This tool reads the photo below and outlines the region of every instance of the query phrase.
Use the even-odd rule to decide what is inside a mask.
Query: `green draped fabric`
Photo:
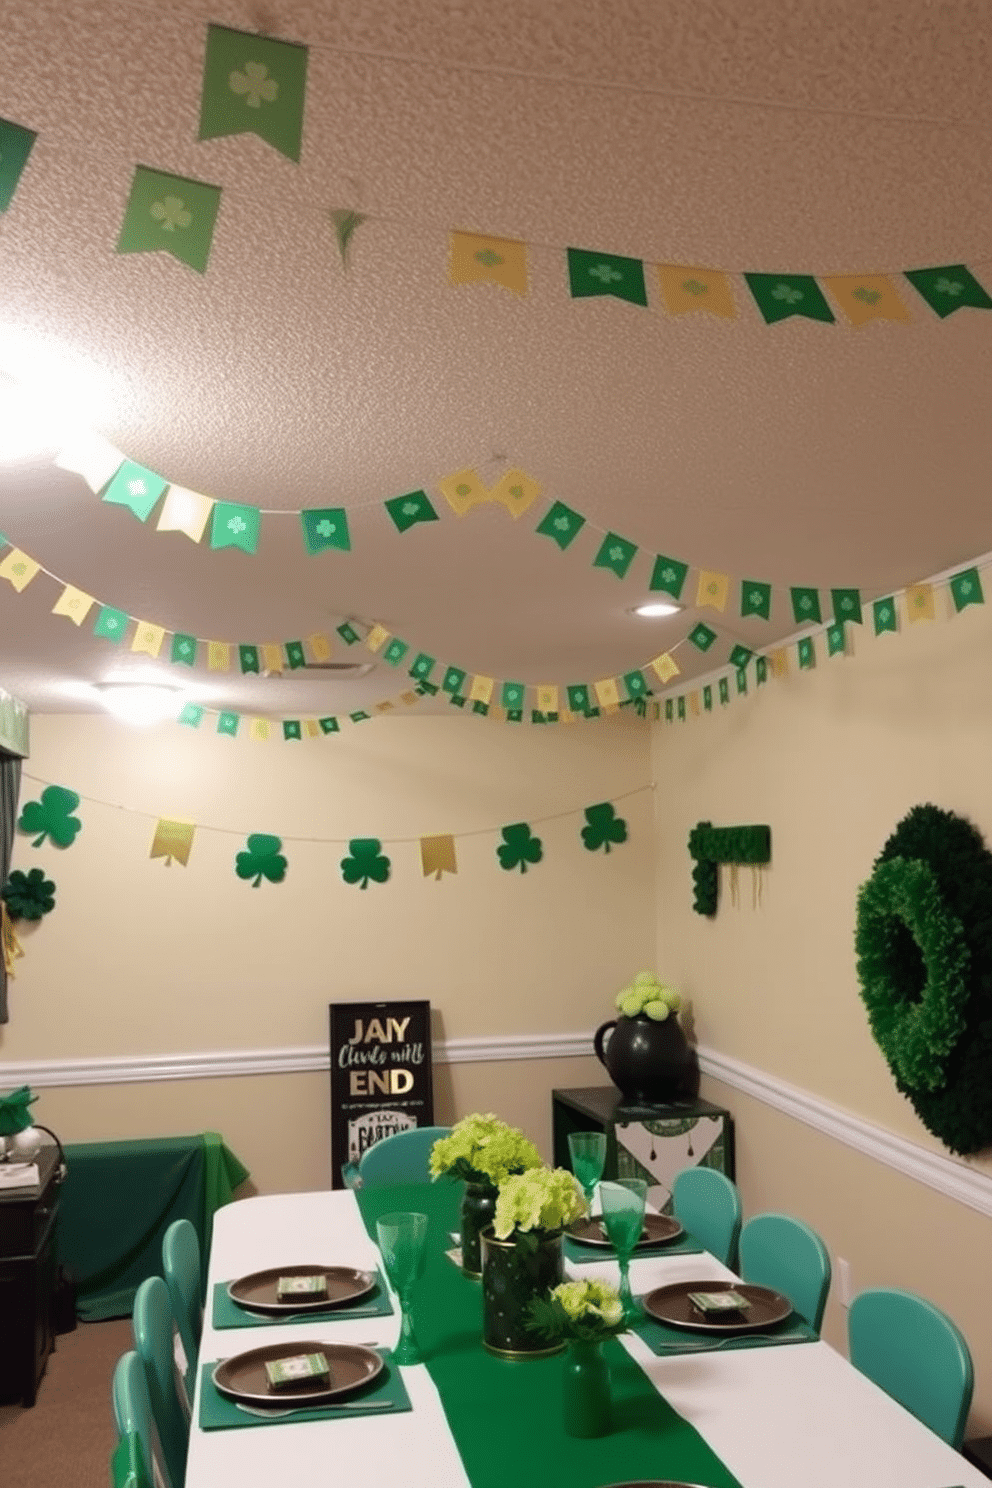
[[[489,1355],[481,1345],[481,1285],[464,1277],[444,1254],[456,1225],[461,1185],[443,1181],[432,1185],[404,1185],[360,1190],[356,1195],[368,1232],[375,1239],[375,1216],[394,1210],[414,1210],[429,1214],[428,1260],[414,1300],[414,1325],[431,1376],[439,1389],[451,1430],[473,1488],[544,1488],[553,1483],[573,1488],[593,1488],[622,1479],[678,1479],[711,1488],[740,1488],[736,1481],[693,1428],[668,1406],[620,1344],[611,1340],[604,1349],[612,1376],[613,1430],[607,1437],[579,1440],[566,1435],[562,1428],[561,1357],[511,1362]]]

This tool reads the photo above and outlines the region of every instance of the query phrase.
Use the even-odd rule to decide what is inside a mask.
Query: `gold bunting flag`
[[[316,719],[310,718],[304,720],[304,731],[308,738],[317,738],[321,737],[321,730],[319,724]]]
[[[251,720],[249,728],[249,737],[253,740],[259,742],[267,742],[270,737],[270,720],[256,717]]]
[[[394,706],[393,702],[387,699],[380,702],[374,706],[374,711],[381,714],[388,712],[393,710]]]
[[[64,616],[72,620],[77,626],[81,624],[95,601],[93,597],[70,585],[66,585],[52,609],[53,614]]]
[[[231,654],[230,644],[216,641],[208,641],[208,669],[212,671],[226,671],[230,670]]]
[[[488,705],[491,700],[495,684],[495,678],[479,675],[475,675],[471,684],[468,696],[471,701],[477,701]]]
[[[365,644],[368,650],[377,653],[390,637],[390,633],[386,628],[379,624],[375,624],[369,632],[365,639]]]
[[[724,318],[735,318],[737,313],[728,276],[718,271],[672,265],[658,265],[657,269],[662,296],[668,312],[674,315],[697,311],[705,311]]]
[[[183,533],[196,543],[201,541],[214,504],[211,499],[194,491],[178,486],[170,486],[167,491],[157,524],[157,531],[175,531]]]
[[[307,637],[307,644],[313,658],[316,662],[326,662],[331,658],[333,650],[332,643],[326,634],[320,633],[315,633]]]
[[[528,291],[526,244],[519,241],[452,231],[449,240],[449,283],[455,284],[485,281],[499,284],[521,295],[526,295]]]
[[[11,980],[15,976],[14,963],[17,958],[23,957],[24,953],[16,934],[13,921],[8,912],[4,901],[0,899],[0,948],[2,948],[3,963],[6,974]]]
[[[556,685],[546,684],[536,686],[536,706],[541,713],[559,712],[559,689]]]
[[[786,650],[784,648],[773,651],[770,656],[770,660],[773,674],[776,677],[782,677],[788,675],[788,659]]]
[[[927,582],[907,587],[906,594],[907,615],[910,623],[935,619],[935,610],[933,586]]]
[[[517,518],[529,508],[541,493],[542,488],[540,483],[518,467],[506,472],[489,492],[490,499],[503,505],[510,513],[512,517]]]
[[[457,516],[462,516],[473,507],[490,500],[490,492],[476,471],[470,468],[466,468],[443,478],[437,482],[437,486]]]
[[[689,708],[694,717],[699,717],[701,713],[700,697],[698,691],[694,691],[689,694]]]
[[[13,548],[0,564],[0,578],[6,579],[18,593],[23,592],[40,570],[40,565],[19,549]]]
[[[729,587],[729,576],[718,572],[702,570],[699,575],[696,600],[696,608],[711,607],[721,612],[725,610]]]
[[[911,322],[912,316],[897,294],[893,282],[887,276],[875,275],[849,276],[824,276],[822,281],[829,289],[853,325],[859,326],[869,321],[879,319],[907,322]]]
[[[139,621],[131,646],[132,652],[147,654],[156,659],[160,653],[166,632],[163,627],[144,621]]]
[[[454,836],[449,833],[422,837],[420,841],[423,877],[433,876],[439,882],[444,872],[457,873],[457,867]]]
[[[615,678],[598,680],[593,684],[599,705],[604,709],[619,704],[619,689]]]
[[[195,824],[168,819],[160,819],[157,824],[150,851],[150,858],[165,858],[164,866],[169,867],[174,860],[183,865],[187,867],[195,833]]]
[[[83,432],[61,451],[53,463],[58,467],[79,475],[94,493],[98,493],[111,479],[124,462],[124,455],[99,434]]]
[[[401,694],[401,701],[408,706],[414,706],[420,701],[420,697],[415,691],[407,691]]]
[[[282,648],[277,644],[266,643],[262,645],[261,649],[263,661],[263,673],[268,674],[282,674],[284,667]]]
[[[666,652],[652,660],[649,664],[663,684],[668,682],[671,678],[680,674],[680,669],[672,656]]]

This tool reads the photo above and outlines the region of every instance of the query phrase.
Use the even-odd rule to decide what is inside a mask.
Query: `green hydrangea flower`
[[[566,1170],[537,1167],[520,1174],[507,1177],[499,1186],[494,1219],[494,1231],[497,1238],[506,1240],[514,1231],[559,1230],[586,1213],[587,1206],[583,1191],[574,1176]]]
[[[430,1154],[430,1170],[433,1179],[446,1174],[470,1182],[487,1184],[495,1188],[509,1176],[540,1166],[541,1160],[537,1149],[521,1130],[510,1126],[492,1113],[473,1113],[456,1123],[449,1136],[435,1141]]]

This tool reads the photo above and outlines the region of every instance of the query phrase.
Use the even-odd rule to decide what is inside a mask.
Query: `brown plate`
[[[226,1289],[233,1302],[244,1309],[272,1316],[285,1314],[320,1313],[354,1302],[372,1291],[377,1283],[374,1273],[347,1267],[331,1267],[315,1264],[282,1266],[250,1274],[230,1283]],[[278,1299],[275,1293],[280,1276],[323,1275],[327,1282],[327,1296],[319,1298],[302,1298]]]
[[[676,1239],[684,1234],[683,1226],[674,1217],[661,1214],[644,1214],[644,1226],[638,1246],[662,1244]],[[613,1249],[609,1239],[602,1221],[598,1216],[578,1220],[568,1227],[567,1234],[578,1243]]]
[[[733,1335],[763,1331],[789,1317],[794,1309],[787,1298],[769,1288],[738,1282],[704,1280],[678,1282],[657,1288],[643,1298],[643,1306],[649,1315],[670,1326],[695,1331]],[[714,1292],[732,1289],[752,1303],[745,1312],[722,1318],[706,1317],[688,1300],[688,1293],[697,1291]]]
[[[628,1480],[623,1482],[606,1485],[602,1485],[602,1488],[700,1488],[700,1486],[677,1480]]]
[[[218,1392],[233,1399],[262,1406],[318,1404],[352,1392],[375,1378],[384,1368],[382,1357],[372,1349],[358,1345],[307,1340],[263,1346],[226,1359],[214,1367],[213,1380]],[[296,1387],[273,1390],[268,1387],[265,1363],[304,1353],[324,1353],[330,1369],[329,1385],[306,1383]]]

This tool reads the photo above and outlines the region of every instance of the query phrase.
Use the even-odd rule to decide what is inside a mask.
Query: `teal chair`
[[[188,1421],[177,1391],[176,1369],[173,1348],[173,1316],[166,1282],[160,1277],[149,1277],[139,1287],[134,1301],[133,1326],[136,1349],[143,1365],[152,1414],[172,1488],[180,1488],[184,1480],[188,1440]]]
[[[450,1134],[450,1127],[431,1126],[412,1128],[385,1138],[365,1151],[358,1165],[359,1186],[380,1186],[392,1184],[430,1182],[429,1155],[435,1141]]]
[[[783,1214],[767,1213],[753,1217],[742,1226],[739,1244],[739,1269],[743,1281],[771,1288],[787,1296],[795,1311],[819,1334],[831,1279],[831,1264],[826,1247],[814,1230],[801,1221]]]
[[[967,1342],[955,1324],[936,1305],[912,1293],[896,1289],[878,1289],[862,1292],[851,1302],[848,1313],[849,1356],[852,1364],[956,1450],[961,1447],[973,1389],[973,1365]]]
[[[721,1171],[695,1165],[676,1174],[671,1191],[675,1216],[687,1231],[722,1263],[735,1270],[737,1265],[737,1250],[742,1221],[741,1201],[736,1185]]]
[[[155,1452],[155,1432],[143,1365],[136,1352],[130,1351],[120,1357],[114,1371],[111,1391],[112,1407],[119,1440],[110,1460],[110,1482],[120,1488],[151,1488]]]
[[[189,1400],[193,1398],[203,1314],[201,1265],[199,1242],[195,1228],[188,1219],[180,1219],[173,1222],[164,1233],[162,1250],[163,1272],[169,1294],[172,1311],[186,1361],[184,1380]]]

